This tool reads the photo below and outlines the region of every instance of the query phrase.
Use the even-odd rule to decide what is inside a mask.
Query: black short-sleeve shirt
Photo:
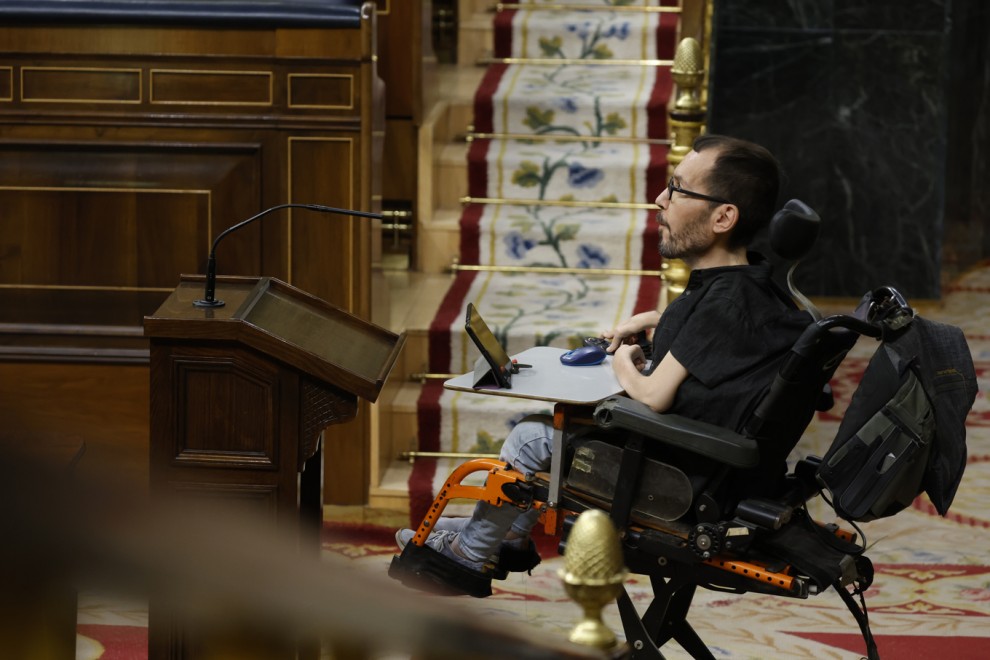
[[[800,311],[772,281],[770,264],[759,253],[749,252],[749,265],[700,269],[692,272],[684,292],[667,306],[653,335],[653,365],[657,365],[669,351],[685,368],[690,375],[679,388],[669,412],[740,431],[769,386],[782,361],[800,334],[812,320],[806,312]]]

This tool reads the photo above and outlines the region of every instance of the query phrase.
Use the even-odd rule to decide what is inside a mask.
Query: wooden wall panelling
[[[424,94],[428,97],[432,90],[424,88],[424,79],[433,65],[429,27],[429,0],[378,0],[379,7],[378,14],[379,28],[378,32],[379,74],[386,85],[386,116],[391,117],[408,117],[417,125],[422,122]]]
[[[171,26],[46,25],[10,24],[0,27],[0,203],[5,211],[0,216],[0,360],[15,361],[18,377],[40,384],[51,380],[48,370],[70,363],[147,364],[147,344],[140,339],[142,317],[154,311],[183,273],[202,272],[210,242],[220,231],[267,207],[292,200],[371,210],[380,158],[373,152],[375,111],[374,15],[368,16],[359,29],[261,28],[226,29]],[[218,271],[223,274],[268,275],[284,279],[365,319],[370,315],[370,231],[366,222],[297,212],[263,220],[232,235],[218,248]],[[31,410],[38,421],[22,420],[19,427],[26,430],[61,411],[53,408]],[[147,399],[137,393],[127,397],[130,413],[146,416]],[[99,410],[101,394],[94,391],[81,402]],[[4,392],[13,408],[22,408],[17,392]],[[76,418],[68,416],[57,432],[66,431]],[[349,442],[367,443],[364,430]],[[78,373],[66,367],[64,378],[75,379]]]
[[[417,190],[417,127],[408,119],[402,117],[387,119],[385,150],[382,163],[382,172],[384,188],[383,194],[385,199],[394,200],[409,200],[415,203]]]
[[[386,117],[382,196],[386,206],[393,210],[414,210],[417,205],[418,179],[416,151],[418,129],[434,97],[436,85],[432,82],[436,65],[432,50],[431,15],[431,2],[427,0],[379,0],[379,70],[386,89]],[[389,241],[388,233],[381,240]],[[410,256],[415,253],[415,249],[409,249]]]
[[[149,453],[149,387],[148,368],[144,365],[0,362],[0,442],[23,442],[40,445],[73,439],[85,442],[85,453],[76,470],[86,475],[99,470],[109,470],[118,480],[131,479],[136,489],[144,489],[147,485]]]

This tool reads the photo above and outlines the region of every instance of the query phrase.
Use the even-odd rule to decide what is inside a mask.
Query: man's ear
[[[713,232],[717,234],[726,234],[732,231],[738,222],[739,216],[739,208],[732,204],[720,204],[714,211],[714,215],[712,227]]]

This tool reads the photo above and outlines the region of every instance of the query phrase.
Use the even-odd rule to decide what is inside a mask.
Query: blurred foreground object
[[[71,621],[61,616],[69,599],[58,600],[39,621],[48,627],[29,627],[26,614],[16,621],[10,614],[21,611],[25,593],[74,594],[75,589],[98,585],[102,590],[133,596],[157,595],[190,632],[190,645],[183,650],[198,658],[228,657],[233,648],[240,660],[274,657],[297,640],[319,640],[344,654],[331,657],[367,658],[398,652],[421,658],[593,658],[616,657],[539,632],[487,619],[469,603],[413,593],[394,585],[382,574],[365,574],[344,562],[316,559],[311,552],[300,551],[298,535],[281,530],[270,518],[221,502],[157,501],[153,504],[120,495],[131,491],[109,479],[83,484],[68,472],[76,458],[37,459],[21,447],[0,447],[0,521],[6,534],[0,549],[4,611],[0,621],[0,645],[5,657],[29,659],[74,658],[74,599]]]
[[[617,533],[611,521],[603,511],[593,509],[581,513],[569,534],[565,554],[565,567],[558,572],[569,596],[583,608],[584,618],[572,631],[568,639],[573,642],[598,649],[613,649],[618,643],[615,634],[603,623],[601,614],[604,606],[615,600],[628,573],[623,565],[622,552]]]

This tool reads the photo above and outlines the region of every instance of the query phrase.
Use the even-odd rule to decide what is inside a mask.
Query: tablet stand
[[[507,369],[505,379],[508,383],[504,386],[496,376],[490,365],[484,356],[480,356],[476,361],[474,366],[472,387],[476,389],[480,388],[485,389],[511,389],[511,373]]]

